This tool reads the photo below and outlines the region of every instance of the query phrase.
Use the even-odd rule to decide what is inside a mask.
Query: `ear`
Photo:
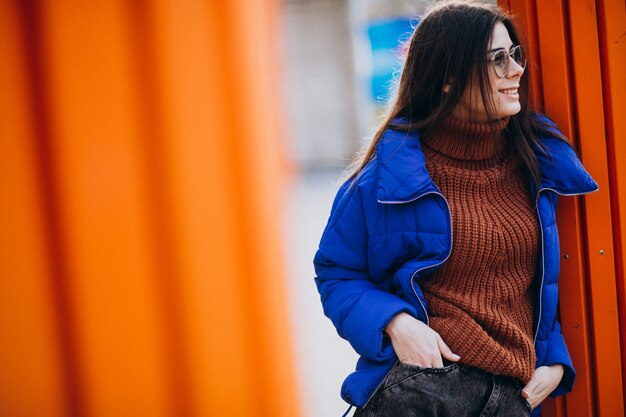
[[[448,93],[449,93],[451,89],[451,85],[447,83],[443,86],[442,91],[447,94]]]

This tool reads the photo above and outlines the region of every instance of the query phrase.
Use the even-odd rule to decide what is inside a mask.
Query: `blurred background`
[[[356,355],[323,314],[315,284],[312,261],[343,171],[356,152],[371,139],[400,72],[405,43],[429,2],[424,0],[188,0],[180,2],[163,1],[0,0],[0,279],[0,416],[341,416],[348,406],[338,395],[343,380],[355,367]],[[561,283],[563,329],[579,374],[574,394],[545,405],[545,416],[623,416],[626,297],[622,235],[626,236],[626,167],[621,162],[626,155],[626,41],[626,6],[621,0],[571,1],[507,0],[498,4],[515,12],[528,40],[533,104],[553,117],[575,145],[603,192],[561,203],[563,265]]]

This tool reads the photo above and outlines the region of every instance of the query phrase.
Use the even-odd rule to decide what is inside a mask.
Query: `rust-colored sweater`
[[[454,353],[461,356],[461,362],[498,374],[515,377],[525,383],[530,381],[536,362],[532,331],[534,296],[531,286],[537,263],[539,232],[537,219],[522,172],[520,159],[513,156],[502,131],[508,122],[508,118],[485,124],[469,123],[451,117],[441,129],[424,136],[423,147],[429,172],[449,204],[452,217],[453,242],[451,256],[442,267],[420,282],[430,311],[430,326],[438,332]]]

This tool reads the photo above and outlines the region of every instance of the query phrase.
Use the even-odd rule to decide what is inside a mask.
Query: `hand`
[[[534,410],[559,384],[564,374],[564,369],[561,363],[549,366],[543,366],[536,368],[530,381],[522,390],[522,395],[529,403]]]
[[[452,352],[450,348],[445,344],[440,335],[427,325],[406,313],[400,313],[393,318],[386,327],[385,331],[391,339],[392,345],[396,354],[401,362],[418,366],[439,368],[443,367],[443,363],[442,356],[451,361],[457,362],[461,357]]]

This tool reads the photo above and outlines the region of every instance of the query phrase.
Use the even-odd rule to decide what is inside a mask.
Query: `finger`
[[[443,368],[444,366],[443,361],[441,355],[437,354],[434,360],[433,365],[434,368]]]
[[[399,359],[400,362],[404,364],[416,366],[424,368],[428,368],[431,367],[430,363],[428,362],[419,361],[406,359]]]
[[[523,389],[520,395],[528,402],[532,409],[536,408],[538,404],[538,400],[536,396],[528,393],[528,391],[524,391]]]
[[[530,396],[530,397],[526,399],[535,407],[543,401],[549,395],[550,391],[544,388],[540,387],[536,387],[532,392]]]
[[[436,338],[441,355],[442,356],[447,359],[455,362],[459,360],[460,356],[452,352],[452,351],[438,334],[437,334]]]
[[[521,394],[524,398],[529,399],[537,394],[537,389],[536,382],[531,379],[531,381],[521,390]]]

